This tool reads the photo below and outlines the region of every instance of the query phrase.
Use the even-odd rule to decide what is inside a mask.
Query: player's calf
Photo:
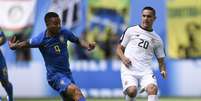
[[[125,93],[126,93],[125,99],[127,100],[125,101],[135,101],[135,98],[137,94],[137,90],[136,86],[131,86],[127,88]]]
[[[63,100],[64,101],[74,101],[72,97],[72,96],[65,94],[66,93],[62,93],[60,94]]]
[[[8,96],[7,100],[9,101],[13,101],[13,87],[11,83],[7,80],[2,80],[1,82],[3,87],[5,90]]]

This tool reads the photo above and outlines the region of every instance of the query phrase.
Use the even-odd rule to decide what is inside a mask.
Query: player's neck
[[[153,30],[152,26],[146,27],[142,25],[139,25],[141,29],[142,27],[142,29],[150,32],[154,31]]]
[[[46,36],[49,37],[53,37],[57,34],[55,34],[47,30],[46,32]]]

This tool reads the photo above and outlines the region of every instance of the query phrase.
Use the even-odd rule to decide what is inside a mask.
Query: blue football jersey
[[[67,42],[70,41],[74,43],[79,43],[79,39],[75,36],[74,36],[72,32],[64,28],[61,28],[59,33],[57,35],[53,37],[49,37],[46,35],[46,31],[45,31],[34,37],[29,40],[30,47],[38,47],[44,59],[47,71],[47,76],[49,76],[54,75],[54,74],[59,72],[62,73],[71,73],[69,66],[69,60],[68,62],[69,57],[67,45]]]
[[[0,69],[7,67],[6,66],[5,60],[3,55],[0,49]],[[0,32],[0,37],[3,37],[4,35],[4,33],[2,32]]]

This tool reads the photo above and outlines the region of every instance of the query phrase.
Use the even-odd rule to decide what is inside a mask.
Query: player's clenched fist
[[[167,72],[163,70],[163,71],[160,72],[163,78],[163,79],[167,79]]]
[[[8,42],[10,48],[14,50],[16,47],[17,42],[18,43],[16,36],[12,36]]]
[[[121,59],[123,63],[126,67],[129,67],[131,65],[131,61],[126,57],[124,57]]]
[[[95,42],[91,42],[90,44],[89,42],[88,51],[89,51],[93,50],[95,47],[96,43]]]

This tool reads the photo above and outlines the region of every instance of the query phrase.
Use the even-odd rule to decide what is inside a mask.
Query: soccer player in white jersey
[[[154,55],[156,56],[159,64],[160,72],[163,78],[166,79],[167,75],[165,66],[164,62],[164,58],[165,56],[163,44],[161,38],[153,31],[152,26],[156,18],[155,13],[155,9],[151,7],[144,7],[142,11],[141,22],[141,24],[128,28],[122,36],[120,40],[120,43],[118,44],[116,52],[122,62],[121,69],[121,76],[123,88],[123,93],[124,91],[126,101],[135,101],[135,98],[137,94],[137,90],[139,86],[142,88],[144,88],[148,95],[148,101],[158,101],[157,91],[158,91],[156,79],[151,68],[152,59]]]

